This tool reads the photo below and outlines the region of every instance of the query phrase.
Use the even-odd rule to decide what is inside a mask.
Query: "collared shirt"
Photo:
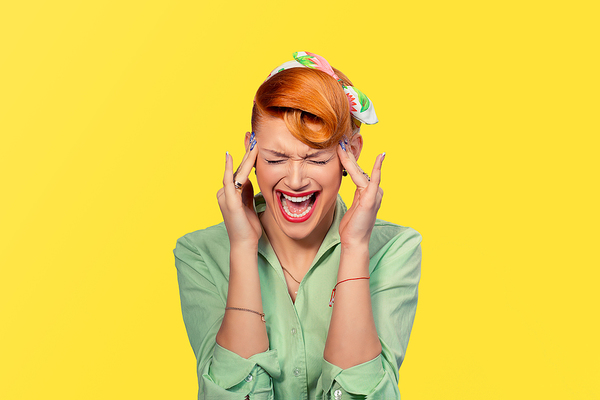
[[[382,353],[374,359],[347,369],[342,369],[324,360],[323,353],[332,311],[329,302],[332,289],[335,285],[340,259],[339,224],[347,208],[338,195],[333,223],[325,237],[311,266],[300,284],[295,303],[291,299],[280,263],[264,231],[258,246],[258,266],[263,304],[270,347],[266,352],[257,354],[246,359],[216,344],[216,336],[224,316],[228,287],[229,265],[229,239],[223,223],[187,234],[178,240],[174,252],[184,321],[190,342],[196,356],[199,390],[198,399],[244,399],[248,394],[250,399],[349,399],[354,398],[399,399],[398,380],[399,368],[404,358],[415,315],[421,261],[420,234],[413,229],[376,219],[369,246],[370,258],[370,288],[375,323],[382,347]],[[264,199],[259,193],[255,198],[256,213],[262,213],[266,207]]]

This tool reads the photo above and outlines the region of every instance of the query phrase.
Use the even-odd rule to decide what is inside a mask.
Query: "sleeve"
[[[246,359],[216,344],[216,335],[223,319],[226,300],[225,295],[221,295],[211,276],[207,263],[195,246],[184,236],[178,240],[174,251],[183,317],[188,336],[196,357],[199,389],[197,399],[243,399],[248,395],[257,400],[274,398],[271,377],[279,377],[280,369],[276,350],[269,350]]]
[[[411,228],[396,237],[371,258],[371,295],[374,318],[382,349],[382,353],[372,360],[347,369],[342,369],[324,360],[322,370],[322,398],[339,400],[348,399],[400,399],[398,384],[399,380],[399,368],[404,358],[416,311],[421,265],[421,235]]]

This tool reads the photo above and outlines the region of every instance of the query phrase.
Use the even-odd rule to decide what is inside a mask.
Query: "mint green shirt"
[[[329,302],[332,290],[336,283],[340,257],[339,223],[347,208],[338,195],[334,220],[309,270],[301,282],[295,303],[291,300],[281,266],[264,232],[258,244],[258,266],[263,304],[270,349],[246,359],[216,344],[216,335],[223,319],[228,287],[229,265],[229,242],[226,229],[223,223],[187,234],[179,239],[174,250],[184,323],[196,358],[200,399],[249,399],[333,399],[338,400],[359,398],[380,399],[401,399],[398,387],[399,368],[404,358],[415,315],[421,261],[420,234],[413,229],[376,219],[370,242],[370,286],[374,319],[383,350],[375,359],[347,369],[342,369],[324,360],[323,353],[332,311]],[[266,206],[263,196],[258,194],[255,199],[257,213],[263,212]]]

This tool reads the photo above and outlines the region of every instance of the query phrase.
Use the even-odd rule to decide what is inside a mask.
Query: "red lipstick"
[[[282,214],[286,220],[295,223],[300,223],[308,220],[314,211],[320,195],[320,191],[309,191],[301,193],[294,193],[278,190],[277,192],[276,190],[278,203]],[[301,217],[294,217],[289,215],[285,210],[281,201],[282,194],[292,197],[301,197],[314,194],[315,198],[308,213]]]

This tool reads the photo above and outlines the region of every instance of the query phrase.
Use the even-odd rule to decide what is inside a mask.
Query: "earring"
[[[344,177],[348,175],[348,173],[344,168],[342,171],[342,176]]]

